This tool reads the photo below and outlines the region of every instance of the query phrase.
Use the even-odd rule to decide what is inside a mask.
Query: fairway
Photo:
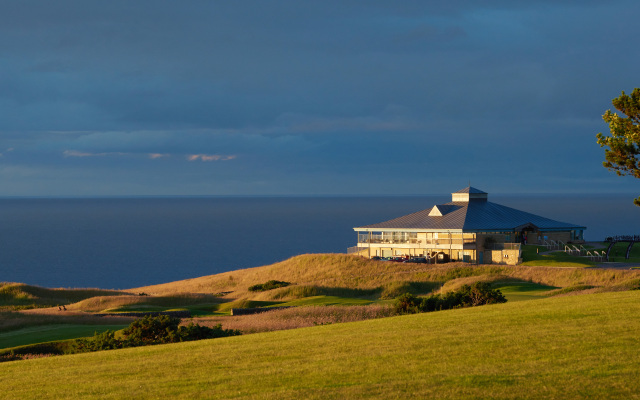
[[[110,325],[89,325],[60,324],[56,325],[52,325],[36,326],[0,333],[0,349],[8,348],[35,343],[71,339],[83,337],[93,336],[95,332],[103,332],[107,330],[118,330],[128,326],[128,324]]]
[[[545,297],[550,290],[558,289],[557,287],[544,285],[531,282],[509,282],[505,283],[499,282],[495,282],[492,287],[499,289],[509,302],[521,301],[539,299]]]
[[[499,399],[532,398],[637,398],[640,391],[640,319],[640,290],[544,299],[373,320],[194,342],[4,363],[0,365],[0,375],[13,377],[0,381],[0,397],[5,398],[221,398],[288,399],[411,398],[492,398]]]

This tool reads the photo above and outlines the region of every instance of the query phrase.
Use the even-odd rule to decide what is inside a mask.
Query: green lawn
[[[522,246],[522,254],[523,262],[519,265],[528,266],[541,266],[564,267],[588,267],[595,266],[595,263],[586,258],[572,255],[561,251],[556,251],[549,254],[540,254],[535,251],[537,250],[541,253],[548,250],[543,246],[531,245]]]
[[[587,398],[630,399],[640,396],[640,318],[640,290],[544,299],[373,320],[194,342],[2,363],[0,375],[12,378],[0,380],[0,397],[13,399],[106,398],[316,399],[389,398],[479,398],[488,399],[553,398],[564,399]]]
[[[342,305],[346,306],[355,305],[367,305],[375,302],[380,302],[366,299],[356,298],[349,298],[334,296],[313,296],[300,299],[285,302],[275,305],[278,306],[294,306],[317,305]]]
[[[90,325],[68,324],[53,324],[55,325],[34,326],[6,332],[0,332],[0,349],[4,349],[14,347],[30,344],[45,342],[71,339],[83,337],[93,336],[94,332],[102,332],[108,330],[118,330],[128,326],[127,324],[119,325]]]
[[[557,289],[557,287],[549,286],[531,282],[494,282],[492,287],[500,290],[509,302],[532,300],[538,299],[546,297],[549,291]]]
[[[614,245],[611,250],[609,259],[610,261],[623,262],[640,262],[640,244],[636,242],[633,246],[631,250],[629,259],[625,259],[627,248],[630,243],[623,242],[619,242]]]
[[[145,312],[182,311],[190,311],[192,316],[198,316],[213,315],[217,312],[221,305],[220,303],[202,303],[204,304],[182,305],[177,307],[168,305],[167,306],[163,306],[144,304],[132,304],[103,310],[102,312],[107,313]]]

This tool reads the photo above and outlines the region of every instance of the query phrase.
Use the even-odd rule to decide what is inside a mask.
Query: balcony
[[[439,239],[412,238],[380,235],[358,234],[358,244],[361,245],[365,244],[392,245],[413,245],[412,247],[426,248],[431,247],[459,246],[463,246],[466,248],[474,248],[476,242],[475,238],[437,238]]]

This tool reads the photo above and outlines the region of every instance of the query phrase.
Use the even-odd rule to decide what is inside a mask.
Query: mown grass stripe
[[[203,341],[0,364],[0,375],[13,377],[0,382],[0,396],[15,398],[78,398],[168,398],[396,398],[400,397],[461,398],[637,398],[640,391],[640,360],[639,331],[640,291],[563,297],[366,321]]]

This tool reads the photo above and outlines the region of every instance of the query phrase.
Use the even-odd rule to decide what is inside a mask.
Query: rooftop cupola
[[[488,197],[487,193],[475,188],[470,186],[460,190],[456,192],[452,193],[452,202],[460,202],[481,201],[487,201]]]

